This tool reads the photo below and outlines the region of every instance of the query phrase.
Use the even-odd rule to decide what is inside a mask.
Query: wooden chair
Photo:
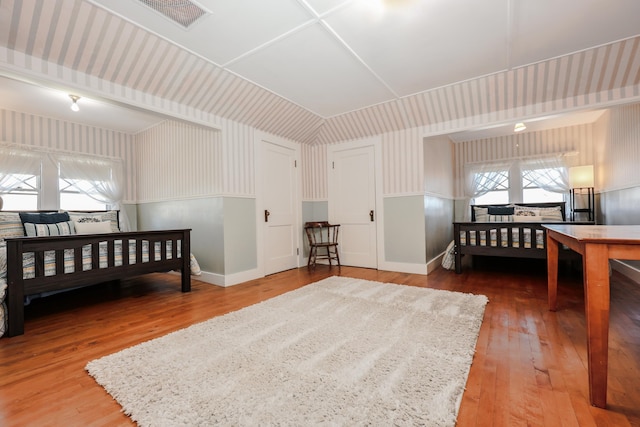
[[[326,221],[320,221],[318,222],[309,222],[305,223],[305,231],[307,235],[310,249],[308,261],[308,268],[315,266],[318,259],[327,259],[331,267],[332,260],[336,260],[339,268],[341,266],[338,251],[338,235],[340,225],[330,224]],[[318,254],[318,248],[323,248],[326,254]]]

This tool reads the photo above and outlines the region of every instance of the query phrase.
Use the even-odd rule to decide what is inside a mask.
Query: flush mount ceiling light
[[[520,122],[518,123],[516,123],[514,128],[514,132],[520,132],[525,130],[526,129],[526,125],[524,123]]]
[[[77,103],[77,102],[80,98],[79,96],[73,95],[69,95],[72,101],[72,103],[70,107],[72,111],[77,112],[79,111],[79,107]]]

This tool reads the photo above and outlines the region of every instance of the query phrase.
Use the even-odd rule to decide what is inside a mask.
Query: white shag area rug
[[[123,411],[141,426],[277,426],[341,425],[454,426],[471,363],[487,300],[485,296],[382,283],[342,277],[331,277],[288,293],[89,362],[85,369],[123,406]]]

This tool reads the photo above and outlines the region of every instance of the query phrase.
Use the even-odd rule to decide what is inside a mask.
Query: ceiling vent
[[[143,4],[160,13],[167,18],[181,26],[182,28],[187,29],[204,16],[210,13],[194,2],[189,0],[138,0]]]

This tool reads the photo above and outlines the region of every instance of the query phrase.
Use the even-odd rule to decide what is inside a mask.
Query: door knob
[[[269,211],[265,209],[264,212],[264,218],[265,222],[268,222],[268,217],[270,216],[270,212]]]
[[[373,222],[374,222],[374,210],[370,210],[369,214],[370,218],[370,221]]]

